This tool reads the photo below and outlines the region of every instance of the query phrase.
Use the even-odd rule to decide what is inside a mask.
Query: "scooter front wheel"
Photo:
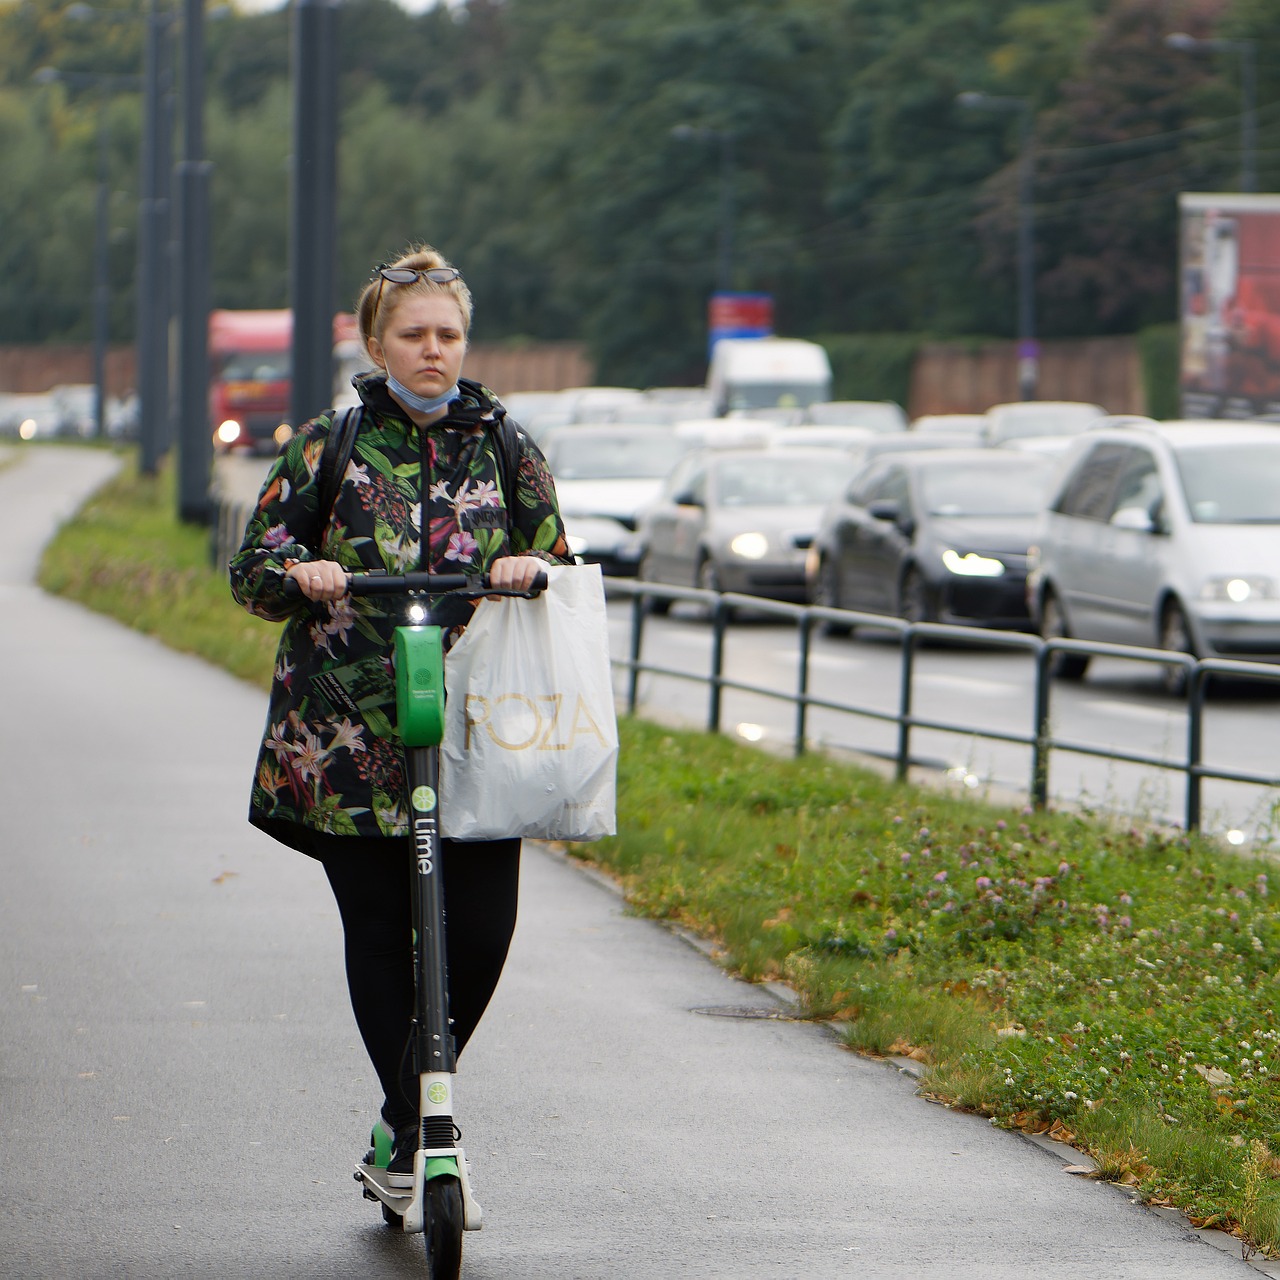
[[[464,1225],[463,1199],[459,1178],[441,1175],[428,1181],[424,1189],[424,1238],[430,1280],[457,1280],[460,1274]]]

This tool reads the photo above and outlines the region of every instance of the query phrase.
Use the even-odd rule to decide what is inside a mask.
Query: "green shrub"
[[[1148,415],[1161,421],[1180,417],[1179,377],[1180,347],[1180,325],[1176,322],[1148,327],[1137,335]]]
[[[904,333],[823,335],[816,339],[827,349],[833,372],[833,399],[888,400],[905,407],[908,401],[912,368],[917,350],[925,339],[923,335]]]

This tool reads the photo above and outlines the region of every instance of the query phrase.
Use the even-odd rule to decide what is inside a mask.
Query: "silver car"
[[[601,426],[567,425],[551,429],[540,443],[556,481],[558,501],[570,549],[584,563],[599,563],[606,575],[635,576],[641,548],[636,532],[639,515],[659,493],[662,482],[689,448],[671,427],[606,424]]]
[[[1029,603],[1041,634],[1169,649],[1194,655],[1280,661],[1280,426],[1216,421],[1117,425],[1083,433],[1065,457],[1059,481],[1037,531],[1028,580]],[[1077,679],[1086,672],[1087,656],[1060,654],[1056,673]],[[1163,667],[1165,687],[1176,694],[1186,686],[1182,667]]]
[[[689,455],[676,466],[659,497],[642,517],[641,538],[645,548],[639,574],[644,581],[736,592],[799,602],[806,599],[805,558],[825,504],[842,491],[857,468],[856,459],[840,450],[798,447],[793,450],[711,450]],[[654,611],[661,612],[666,602],[654,601]]]

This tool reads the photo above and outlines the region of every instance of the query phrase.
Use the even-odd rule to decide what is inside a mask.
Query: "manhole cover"
[[[690,1011],[703,1016],[730,1018],[744,1020],[792,1020],[791,1015],[777,1007],[735,1006],[722,1006],[696,1007]]]

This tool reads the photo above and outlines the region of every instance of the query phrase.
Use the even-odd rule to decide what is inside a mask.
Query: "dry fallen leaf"
[[[1231,1084],[1231,1075],[1217,1067],[1207,1067],[1199,1062],[1195,1066],[1195,1071],[1211,1085],[1216,1087]]]

